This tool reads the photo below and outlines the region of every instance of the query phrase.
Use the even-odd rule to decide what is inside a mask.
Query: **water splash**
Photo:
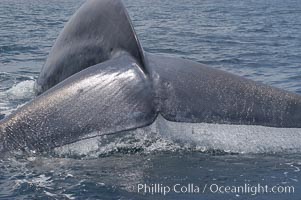
[[[30,100],[34,98],[35,95],[34,88],[35,81],[33,77],[25,77],[29,79],[30,80],[25,80],[14,84],[8,89],[0,90],[0,119],[7,115],[11,114],[13,111],[21,107],[25,104]]]

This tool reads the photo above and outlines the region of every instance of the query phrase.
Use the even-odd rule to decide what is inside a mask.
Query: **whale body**
[[[43,67],[36,83],[36,90],[39,95],[33,100],[10,115],[0,122],[0,151],[7,152],[12,150],[33,151],[42,152],[81,140],[87,133],[95,132],[99,135],[112,134],[147,126],[151,124],[161,115],[167,121],[182,123],[203,123],[241,125],[256,125],[280,128],[301,128],[301,95],[289,92],[250,80],[194,62],[180,58],[166,57],[145,52],[139,42],[126,9],[120,0],[89,0],[82,5],[65,26],[55,43]]]

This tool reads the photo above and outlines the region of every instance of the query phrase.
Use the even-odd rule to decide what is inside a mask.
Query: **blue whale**
[[[95,132],[99,135],[111,134],[147,126],[153,123],[160,114],[165,120],[180,123],[202,123],[248,125],[257,125],[282,128],[301,128],[301,96],[247,79],[191,61],[178,58],[166,57],[145,52],[139,42],[126,9],[120,0],[87,0],[70,19],[57,39],[43,67],[36,83],[37,97],[33,100],[4,119],[0,123],[0,152],[8,152],[13,150],[46,152],[61,146],[79,141],[91,132]]]

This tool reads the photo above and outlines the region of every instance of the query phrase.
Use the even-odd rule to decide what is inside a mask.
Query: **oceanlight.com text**
[[[214,184],[216,183],[210,184],[197,184],[193,183],[185,184],[163,185],[165,184],[153,183],[155,184],[137,184],[137,192],[140,193],[154,195],[159,194],[164,196],[170,193],[187,194],[204,194],[208,193],[215,194],[233,194],[242,195],[244,194],[253,196],[263,194],[292,194],[296,191],[294,186],[288,186],[276,185],[272,186],[259,184],[255,185],[248,184],[238,185],[228,185]]]

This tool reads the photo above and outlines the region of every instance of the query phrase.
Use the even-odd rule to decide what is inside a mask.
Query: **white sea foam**
[[[23,81],[16,84],[11,88],[4,92],[4,93],[7,97],[7,98],[12,100],[25,99],[32,98],[34,95],[34,87],[35,81],[33,80],[25,80],[27,81]]]
[[[8,90],[0,91],[0,114],[3,114],[8,115],[13,111],[27,103],[30,99],[34,98],[34,85],[35,81],[33,80],[27,80],[18,83],[14,85],[9,89]]]

